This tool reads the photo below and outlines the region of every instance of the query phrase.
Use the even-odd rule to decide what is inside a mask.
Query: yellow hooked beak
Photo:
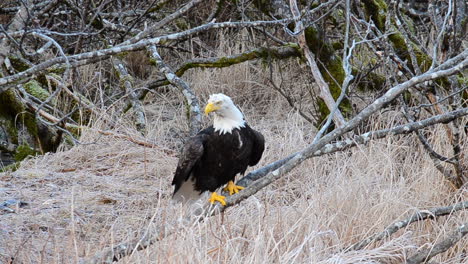
[[[222,107],[218,106],[217,106],[211,102],[207,104],[205,108],[205,115],[207,115],[212,112],[220,109]]]

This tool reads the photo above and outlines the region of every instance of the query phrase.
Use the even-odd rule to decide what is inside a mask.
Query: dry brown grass
[[[347,151],[308,160],[285,177],[224,213],[192,226],[184,226],[180,221],[182,213],[178,207],[169,202],[172,190],[171,181],[178,158],[157,148],[145,148],[125,140],[99,134],[96,129],[104,127],[98,117],[93,129],[86,131],[80,139],[84,144],[57,153],[33,158],[22,163],[20,171],[0,174],[0,201],[13,198],[30,203],[27,207],[18,209],[15,214],[0,214],[0,262],[7,262],[13,257],[17,263],[74,263],[78,259],[91,256],[104,248],[155,230],[163,224],[177,231],[148,249],[121,260],[121,263],[400,263],[418,248],[439,241],[449,232],[468,218],[468,212],[456,212],[452,216],[413,224],[384,241],[373,244],[365,250],[342,253],[342,249],[377,232],[396,220],[404,218],[419,209],[451,204],[468,198],[467,190],[454,191],[438,172],[413,136],[387,138]],[[258,85],[266,82],[256,63],[246,63],[219,70],[193,71],[185,77],[204,101],[211,92],[223,92],[233,97],[240,105],[250,123],[265,135],[267,146],[264,156],[258,167],[281,158],[307,145],[313,137],[315,129],[290,109],[285,101],[265,85]],[[147,101],[148,131],[145,139],[154,142],[163,148],[178,149],[187,130],[181,96],[173,94],[152,95]],[[461,263],[468,244],[465,238],[450,250],[434,259],[438,263]],[[373,127],[387,127],[400,117],[399,113],[388,112],[371,120]],[[439,151],[449,148],[442,127],[435,127],[431,139]],[[142,139],[131,126],[131,115],[126,115],[115,131]],[[231,51],[225,47],[220,47],[225,54]]]

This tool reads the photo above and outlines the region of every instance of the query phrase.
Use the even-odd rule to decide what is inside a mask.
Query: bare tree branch
[[[190,10],[192,8],[204,0],[192,0],[184,6],[175,12],[167,16],[162,20],[158,22],[150,27],[139,33],[134,37],[120,44],[121,46],[130,44],[135,43],[145,38],[151,34],[152,34],[158,29],[162,27],[178,17],[184,14]]]
[[[410,217],[404,220],[398,221],[390,225],[382,232],[373,235],[368,238],[353,245],[346,249],[345,251],[360,250],[364,248],[368,245],[376,241],[379,241],[388,237],[395,233],[399,230],[407,226],[412,223],[419,221],[428,219],[432,219],[439,216],[444,216],[449,215],[457,211],[468,209],[468,201],[464,201],[450,206],[440,207],[432,209],[419,211],[415,213]]]
[[[121,85],[128,96],[128,100],[130,105],[132,106],[134,111],[135,111],[136,119],[135,123],[138,131],[143,133],[146,127],[146,118],[143,107],[133,87],[133,78],[128,72],[125,66],[121,60],[117,58],[113,58],[113,63],[114,67],[119,74],[120,82],[121,80]]]
[[[156,45],[164,41],[181,39],[210,29],[227,28],[260,27],[258,26],[273,26],[282,25],[290,21],[289,19],[282,19],[284,20],[270,21],[238,22],[210,23],[184,31],[139,41],[139,42],[133,44],[118,46],[111,48],[83,53],[66,57],[59,57],[46,61],[19,73],[1,78],[0,79],[0,92],[6,91],[6,85],[42,72],[50,67],[60,65],[66,62],[67,60],[75,62],[83,60],[102,58],[106,56],[113,55],[125,52],[140,50],[152,45]]]
[[[418,250],[418,252],[406,260],[408,264],[412,264],[425,263],[435,256],[441,253],[445,252],[453,246],[466,235],[468,234],[468,221],[460,226],[454,231],[448,234],[444,240],[439,242],[428,248]]]
[[[295,19],[296,25],[296,29],[295,29],[300,47],[304,52],[305,57],[307,58],[307,62],[310,68],[315,80],[320,89],[320,96],[324,101],[330,111],[333,109],[336,103],[332,96],[328,85],[323,78],[321,73],[315,60],[315,56],[310,50],[307,45],[304,31],[304,27],[302,23],[299,19],[300,15],[296,0],[290,0],[290,5],[291,11]],[[336,113],[332,116],[335,123],[338,127],[342,127],[345,123],[345,119],[339,110],[336,110]]]
[[[200,131],[201,127],[202,118],[200,110],[199,101],[197,97],[193,91],[187,83],[180,78],[164,63],[157,50],[155,45],[151,45],[148,50],[151,54],[152,59],[154,59],[157,66],[160,70],[166,77],[169,82],[179,89],[179,90],[184,96],[186,100],[189,107],[190,111],[188,118],[189,120],[190,134],[194,135]]]
[[[468,58],[454,66],[453,65],[453,61],[458,61],[459,57],[453,60],[450,60],[436,68],[413,78],[388,90],[386,93],[364,109],[352,119],[345,124],[345,126],[336,129],[323,137],[315,143],[312,144],[295,154],[278,168],[275,169],[262,178],[256,181],[257,187],[248,190],[246,189],[241,192],[230,197],[235,197],[242,194],[242,197],[245,198],[255,193],[262,188],[284,175],[307,159],[313,156],[316,152],[320,150],[332,141],[358,126],[361,122],[365,120],[375,113],[385,105],[393,100],[406,90],[415,85],[422,82],[442,77],[456,73],[465,68],[468,67]],[[444,70],[448,65],[452,65],[454,67]],[[462,108],[463,112],[468,110],[467,108]],[[468,54],[468,49],[464,52]],[[229,198],[226,202],[229,204]]]
[[[449,0],[449,4],[447,12],[444,18],[444,20],[441,28],[438,33],[438,35],[436,39],[433,47],[433,51],[432,58],[433,58],[432,63],[430,69],[434,68],[438,63],[439,59],[438,58],[439,45],[441,41],[444,34],[445,34],[446,28],[449,18],[451,15],[453,6],[452,1],[454,0]]]
[[[276,59],[283,59],[293,57],[300,57],[301,55],[299,47],[295,44],[289,43],[288,45],[277,47],[262,47],[241,53],[223,57],[199,58],[189,60],[178,66],[174,71],[177,76],[180,77],[188,70],[194,68],[221,68],[230,66],[247,61],[258,59],[267,59],[271,58]],[[146,85],[150,90],[170,83],[164,78],[150,82]]]
[[[347,89],[354,77],[352,74],[350,60],[353,50],[356,46],[356,44],[353,40],[351,48],[348,46],[349,40],[350,15],[350,0],[345,0],[346,12],[346,27],[344,44],[343,53],[343,68],[345,75],[342,85],[340,94],[336,102],[333,107],[334,108],[329,109],[330,113],[324,125],[319,131],[314,138],[313,142],[315,142],[322,137],[323,133],[328,130],[331,124],[332,118],[338,110],[341,103],[345,97]]]
[[[24,28],[24,24],[26,23],[28,15],[28,10],[29,6],[25,4],[19,7],[17,12],[15,16],[9,25],[8,30],[11,31],[16,31],[21,29]],[[0,37],[0,65],[3,65],[9,51],[9,49],[10,45],[6,42],[8,40],[4,39],[1,39]]]

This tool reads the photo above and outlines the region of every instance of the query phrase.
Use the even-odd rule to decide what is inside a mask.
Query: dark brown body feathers
[[[230,133],[220,134],[211,126],[201,131],[186,143],[179,159],[178,165],[172,183],[175,187],[174,193],[175,195],[183,183],[189,180],[194,180],[194,189],[200,192],[209,191],[213,192],[218,188],[234,180],[237,174],[244,174],[248,166],[252,166],[258,163],[264,151],[264,138],[262,134],[252,129],[245,123],[245,127],[237,128]]]

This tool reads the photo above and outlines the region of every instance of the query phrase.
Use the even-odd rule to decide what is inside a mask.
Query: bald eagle
[[[187,141],[181,153],[172,183],[175,187],[173,199],[180,201],[197,200],[203,192],[208,191],[212,192],[209,200],[212,204],[217,201],[226,206],[225,197],[216,193],[216,189],[227,184],[224,189],[231,195],[240,191],[243,187],[235,185],[234,181],[237,174],[244,174],[248,166],[255,166],[260,160],[264,150],[264,138],[262,134],[252,129],[245,121],[242,113],[234,104],[230,97],[223,94],[212,94],[209,99],[204,111],[206,115],[213,113],[214,117],[213,125],[201,131]]]

